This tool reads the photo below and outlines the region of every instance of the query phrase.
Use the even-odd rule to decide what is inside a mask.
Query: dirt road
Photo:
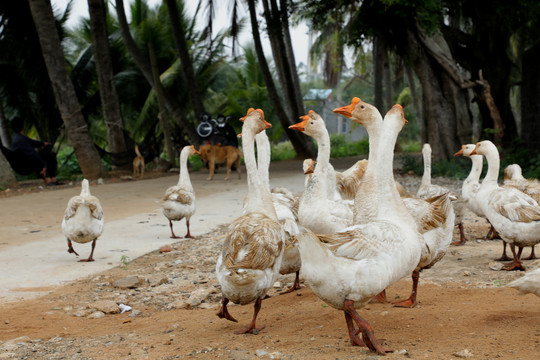
[[[0,359],[171,359],[175,358],[226,359],[280,358],[285,359],[373,359],[377,357],[365,349],[350,346],[343,315],[320,300],[306,287],[296,293],[279,296],[278,292],[286,288],[292,280],[292,276],[281,277],[269,299],[264,301],[258,322],[267,326],[257,335],[235,335],[234,331],[251,321],[252,306],[231,306],[231,312],[240,322],[235,324],[215,317],[221,293],[213,270],[224,236],[224,225],[239,215],[245,191],[245,179],[223,182],[221,173],[211,182],[205,181],[206,173],[202,171],[191,175],[197,195],[197,211],[192,220],[192,232],[198,239],[171,242],[167,221],[160,212],[159,202],[166,188],[177,182],[177,175],[151,179],[92,186],[90,190],[101,199],[106,217],[106,230],[97,244],[94,263],[78,263],[75,257],[67,253],[65,241],[61,234],[60,223],[67,200],[79,190],[74,187],[0,198],[1,237],[0,250],[1,278]],[[359,313],[373,325],[376,336],[395,352],[386,357],[392,359],[449,359],[462,357],[476,359],[531,359],[540,357],[540,299],[533,295],[523,296],[503,285],[523,274],[491,270],[497,264],[492,261],[502,250],[501,242],[472,240],[462,247],[452,248],[441,262],[422,273],[418,296],[419,306],[413,309],[394,308],[389,304],[371,304]],[[299,161],[271,165],[272,186],[284,186],[298,192],[304,187]],[[468,238],[483,236],[487,229],[486,221],[469,214],[465,222]],[[406,277],[387,290],[390,300],[407,297],[412,282]],[[140,282],[129,289],[118,287],[114,282],[135,275]],[[131,305],[132,310],[122,314],[104,307],[106,303]],[[402,176],[399,180],[412,191],[418,186],[418,177]],[[435,184],[441,182],[458,189],[460,184],[450,180],[434,179]],[[165,244],[171,244],[173,251],[161,254],[157,249]],[[75,245],[83,258],[90,246]],[[186,230],[182,221],[174,227],[181,234]],[[528,268],[539,267],[539,262],[526,261]],[[352,162],[335,164],[337,170],[344,168]],[[128,256],[133,261],[121,263],[122,255]]]

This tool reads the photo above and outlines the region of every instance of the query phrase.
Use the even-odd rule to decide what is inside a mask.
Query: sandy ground
[[[215,262],[224,238],[224,226],[239,215],[246,188],[245,177],[224,182],[222,170],[211,183],[206,180],[206,171],[199,171],[190,175],[197,194],[197,211],[192,220],[192,232],[197,239],[172,242],[167,221],[160,212],[159,202],[166,188],[176,183],[177,175],[130,181],[107,181],[105,185],[91,185],[91,192],[100,198],[106,217],[105,231],[97,242],[94,263],[80,263],[68,252],[60,227],[62,215],[69,198],[79,192],[78,184],[0,198],[0,257],[1,271],[0,359],[170,359],[174,358],[229,359],[276,358],[293,359],[371,359],[377,357],[364,348],[352,347],[349,343],[343,314],[325,304],[307,287],[295,293],[279,296],[278,292],[286,288],[292,280],[291,276],[281,277],[269,299],[264,301],[258,322],[267,326],[257,335],[235,335],[234,331],[251,321],[252,306],[231,306],[231,312],[240,322],[235,324],[215,317],[220,297],[219,286],[215,277]],[[370,322],[379,338],[394,352],[386,356],[391,359],[446,359],[468,357],[475,359],[540,359],[540,299],[533,295],[524,295],[503,286],[523,273],[492,271],[502,247],[499,241],[477,241],[489,228],[484,220],[468,214],[465,224],[469,241],[465,246],[452,248],[438,264],[421,274],[417,307],[413,309],[394,308],[389,304],[371,304],[360,311],[360,315]],[[271,164],[272,186],[286,186],[295,193],[303,189],[300,161]],[[105,300],[131,305],[134,310],[121,314],[104,312],[105,316],[95,316],[98,302]],[[408,297],[411,281],[406,277],[388,289],[389,300]],[[144,281],[133,289],[122,289],[114,286],[114,281],[134,274]],[[411,190],[415,190],[419,179],[413,176],[404,176],[399,179]],[[73,244],[84,259],[91,246]],[[343,160],[333,165],[339,170],[352,164],[354,160]],[[179,235],[185,232],[184,221],[175,224],[175,230]],[[165,244],[172,244],[172,252],[161,253],[157,250]],[[531,269],[540,265],[538,261],[526,261],[525,265]],[[459,188],[459,183],[443,179],[434,180],[447,181],[445,185]],[[122,256],[129,257],[130,263],[122,263]]]

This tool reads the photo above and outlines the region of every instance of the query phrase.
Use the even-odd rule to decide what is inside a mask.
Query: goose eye
[[[364,107],[364,105],[361,105],[360,108],[363,109]]]
[[[315,123],[312,121],[309,123],[313,125]]]

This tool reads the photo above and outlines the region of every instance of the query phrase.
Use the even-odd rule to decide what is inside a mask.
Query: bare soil
[[[251,321],[253,309],[251,305],[230,307],[231,312],[240,322],[234,323],[216,317],[221,294],[215,275],[215,262],[225,235],[226,225],[208,226],[209,231],[194,238],[171,242],[171,252],[153,251],[134,260],[61,286],[44,286],[45,295],[15,302],[3,302],[0,314],[0,359],[170,359],[177,358],[218,359],[376,359],[376,355],[363,348],[350,346],[343,314],[325,304],[306,286],[293,294],[278,295],[292,283],[293,275],[282,276],[263,304],[257,324],[267,326],[256,335],[236,335],[233,333]],[[488,227],[484,220],[468,214],[464,222],[468,240],[465,246],[451,248],[443,259],[431,269],[422,272],[418,295],[419,305],[412,309],[395,308],[388,303],[373,303],[358,312],[372,325],[377,337],[394,352],[387,355],[388,359],[444,359],[461,358],[484,359],[540,359],[540,299],[533,295],[521,295],[515,290],[503,286],[524,273],[495,271],[497,263],[492,260],[502,252],[501,241],[475,240],[486,234]],[[55,191],[33,189],[30,194],[18,196],[17,206],[31,207],[38,199],[58,196]],[[410,294],[411,280],[404,278],[386,290],[389,300],[406,298]],[[108,313],[100,304],[106,300],[131,306],[133,310],[123,313]],[[124,203],[138,194],[143,181],[121,182],[126,189]],[[126,289],[115,286],[114,281],[134,275],[140,279],[139,285]],[[419,179],[415,176],[403,175],[399,180],[412,192],[417,188]],[[118,218],[142,210],[142,199],[137,199],[126,213],[115,213]],[[289,164],[280,170],[299,177],[300,163]],[[447,179],[433,179],[433,182],[459,189],[462,183]],[[204,183],[206,193],[211,193],[209,186],[223,187],[222,173],[211,183]],[[19,220],[3,213],[2,226]],[[540,265],[538,261],[524,261],[527,268],[532,269]],[[202,171],[194,177],[202,185],[206,174]],[[456,229],[453,240],[459,237]]]

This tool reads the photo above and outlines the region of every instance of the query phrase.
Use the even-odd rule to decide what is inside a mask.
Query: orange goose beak
[[[462,145],[461,149],[453,155],[455,156],[459,156],[463,155],[463,150],[465,146],[466,145]]]
[[[305,129],[305,126],[309,120],[309,115],[305,115],[300,117],[300,119],[302,119],[302,121],[296,124],[289,126],[289,129],[293,129],[295,130],[302,131],[302,133]]]
[[[195,155],[201,155],[199,151],[196,149],[195,149],[194,145],[191,145],[193,149]]]
[[[352,113],[356,106],[361,100],[360,98],[356,97],[354,97],[349,105],[334,109],[333,112],[340,114],[346,117],[350,118],[352,117]]]

